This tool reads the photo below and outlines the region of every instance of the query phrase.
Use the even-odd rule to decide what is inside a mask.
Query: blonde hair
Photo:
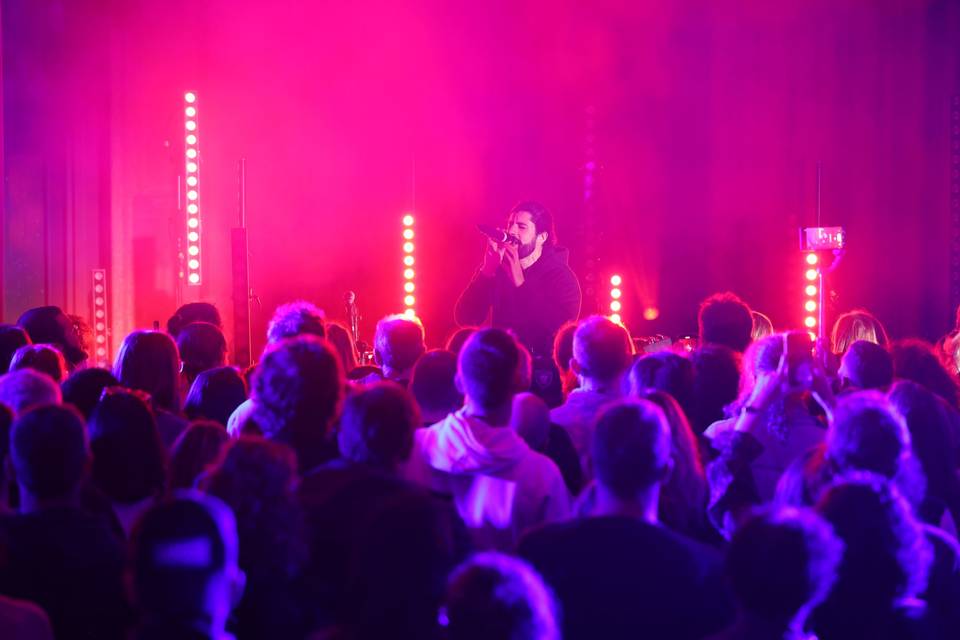
[[[863,340],[887,347],[889,340],[886,332],[880,321],[868,311],[863,309],[856,309],[845,313],[838,317],[834,324],[831,335],[832,348],[834,353],[840,355],[844,354],[855,341]]]

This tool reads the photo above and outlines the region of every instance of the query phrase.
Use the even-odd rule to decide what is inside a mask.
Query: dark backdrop
[[[410,210],[417,216],[418,306],[434,345],[452,329],[452,303],[480,260],[474,222],[497,222],[521,198],[539,198],[557,214],[559,234],[588,290],[585,311],[606,303],[605,279],[614,271],[625,276],[625,318],[634,334],[692,332],[697,301],[713,290],[734,289],[783,328],[800,322],[801,272],[796,229],[816,222],[816,163],[823,165],[822,221],[849,228],[850,250],[834,279],[837,310],[863,305],[877,312],[895,335],[939,336],[950,325],[950,100],[960,89],[960,8],[949,0],[871,3],[849,0],[780,2],[486,2],[139,2],[3,0],[4,242],[4,318],[10,320],[27,306],[48,302],[89,314],[89,268],[110,267],[114,336],[167,317],[178,302],[200,297],[216,301],[230,320],[229,232],[237,213],[236,162],[246,157],[252,284],[263,305],[254,311],[256,338],[276,304],[294,297],[312,299],[338,317],[345,290],[357,291],[368,339],[377,316],[402,310],[400,217]],[[178,286],[176,179],[181,162],[182,91],[194,87],[200,96],[205,285],[198,290]],[[643,320],[644,307],[657,307],[658,320]]]

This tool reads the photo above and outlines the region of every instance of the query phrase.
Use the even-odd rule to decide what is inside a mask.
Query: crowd
[[[34,308],[0,332],[0,637],[11,639],[159,638],[356,640],[371,638],[538,640],[602,638],[752,640],[915,640],[960,638],[960,423],[958,381],[960,326],[935,346],[918,340],[891,342],[879,320],[860,309],[839,316],[829,340],[816,340],[806,331],[775,332],[770,319],[728,292],[706,298],[699,310],[699,342],[694,350],[640,350],[623,326],[593,315],[556,332],[552,359],[531,354],[518,337],[502,329],[466,327],[452,335],[444,349],[427,350],[420,321],[393,315],[378,322],[374,343],[376,366],[360,365],[349,331],[304,301],[277,308],[260,361],[247,371],[229,366],[220,314],[210,303],[191,303],[178,310],[164,331],[135,331],[124,338],[111,371],[88,366],[83,332],[57,307]]]

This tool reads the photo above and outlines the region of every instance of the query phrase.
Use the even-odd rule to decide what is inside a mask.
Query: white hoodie
[[[461,410],[450,414],[441,422],[416,432],[414,450],[404,472],[407,478],[441,493],[451,495],[460,515],[471,532],[478,547],[513,551],[521,533],[534,526],[567,518],[570,507],[570,497],[559,470],[550,458],[532,450],[510,426],[492,427],[479,419],[466,416]]]

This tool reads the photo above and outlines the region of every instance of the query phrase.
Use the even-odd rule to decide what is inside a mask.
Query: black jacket
[[[456,322],[461,325],[482,325],[492,309],[492,326],[512,330],[535,356],[551,356],[554,335],[564,322],[578,319],[581,302],[581,293],[577,278],[568,265],[568,251],[564,248],[544,246],[541,257],[524,272],[524,283],[519,287],[514,286],[502,268],[492,278],[478,271],[458,300],[455,310]]]

